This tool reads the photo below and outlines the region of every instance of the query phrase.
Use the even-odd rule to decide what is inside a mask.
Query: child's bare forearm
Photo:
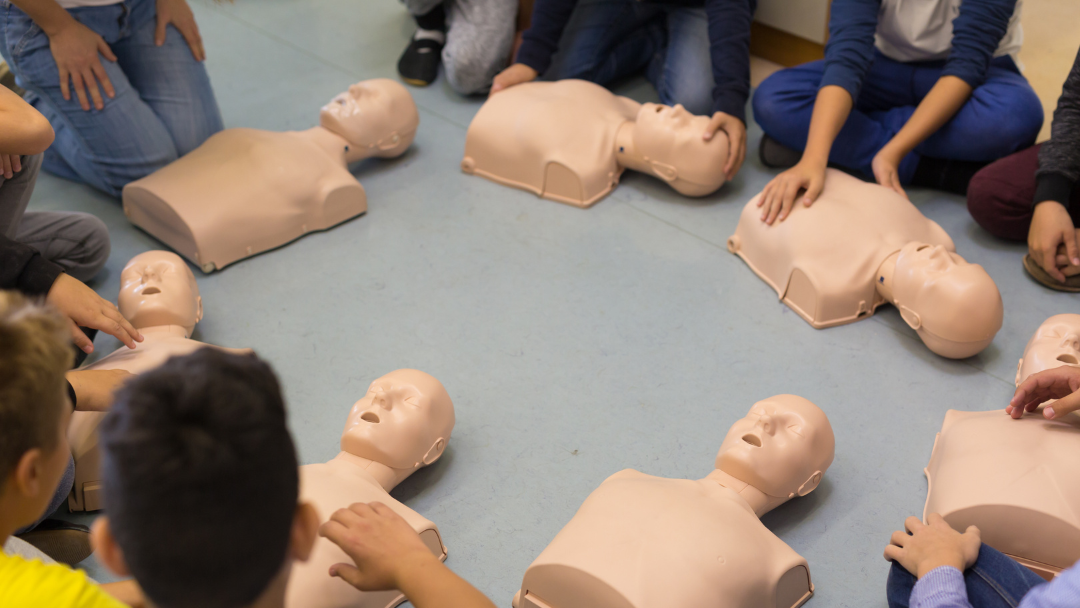
[[[853,101],[849,92],[841,87],[833,85],[822,87],[816,98],[808,134],[807,144],[803,156],[803,161],[811,161],[824,167],[828,160],[832,145],[844,124],[853,106]]]
[[[897,158],[902,158],[939,129],[955,115],[970,97],[973,90],[966,82],[956,76],[942,76],[918,106],[905,125],[886,146],[894,151]]]
[[[436,559],[433,559],[422,566],[410,570],[405,580],[401,581],[400,589],[416,608],[495,608],[494,604],[483,594]]]
[[[54,136],[53,130],[47,119],[25,101],[21,97],[5,87],[0,87],[0,138],[0,154],[21,155],[32,155],[41,153],[52,143]]]

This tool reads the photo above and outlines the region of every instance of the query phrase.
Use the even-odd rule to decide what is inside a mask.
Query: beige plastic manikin
[[[336,510],[358,502],[382,502],[410,523],[433,554],[445,561],[447,553],[436,525],[389,495],[389,491],[419,468],[432,464],[442,455],[450,438],[455,421],[453,404],[442,384],[430,375],[416,370],[405,369],[392,372],[374,381],[363,398],[352,406],[340,444],[342,451],[328,463],[300,466],[301,500],[315,505],[324,524]],[[286,608],[391,608],[406,600],[400,591],[361,592],[342,580],[328,575],[329,568],[336,563],[352,563],[351,558],[334,543],[320,536],[308,561],[294,564],[286,595]]]
[[[1003,304],[995,283],[981,266],[968,263],[956,253],[952,240],[939,225],[922,215],[906,198],[882,186],[868,183],[834,169],[827,169],[824,190],[811,208],[796,204],[787,218],[770,226],[761,220],[760,193],[745,206],[734,235],[728,239],[728,250],[742,258],[753,271],[777,292],[781,300],[815,328],[827,328],[869,317],[881,304],[894,303],[904,320],[933,352],[948,358],[966,358],[985,349],[1002,326]]]
[[[814,491],[834,457],[834,436],[826,415],[810,401],[794,395],[779,395],[754,404],[747,416],[733,424],[720,448],[713,472],[701,480],[659,478],[628,469],[610,476],[585,501],[577,513],[526,571],[521,588],[513,600],[513,608],[670,608],[676,606],[723,606],[727,608],[792,608],[802,605],[813,593],[807,562],[763,525],[758,517],[793,497]]]
[[[248,257],[283,245],[312,231],[324,230],[367,211],[366,192],[349,171],[348,164],[370,157],[397,157],[412,143],[419,120],[415,103],[403,85],[385,78],[359,82],[332,100],[320,111],[320,126],[303,131],[274,132],[243,128],[228,129],[216,134],[187,155],[148,176],[127,185],[123,191],[123,208],[129,220],[198,265],[206,273]]]
[[[548,199],[587,208],[607,195],[617,184],[625,168],[653,175],[686,196],[704,196],[718,190],[726,180],[722,169],[727,159],[729,142],[722,130],[708,143],[702,139],[710,118],[690,114],[680,105],[672,107],[652,103],[642,104],[625,97],[617,96],[600,85],[580,80],[564,80],[556,82],[532,82],[514,86],[490,97],[475,116],[467,132],[462,170],[511,187],[523,189]]]
[[[171,357],[186,355],[209,345],[190,339],[194,326],[202,319],[203,311],[201,299],[195,279],[186,262],[174,253],[163,251],[148,251],[130,260],[121,273],[121,286],[118,298],[118,310],[143,334],[144,340],[133,349],[122,347],[83,369],[96,370],[120,369],[136,374],[155,368]],[[71,511],[94,511],[102,508],[100,461],[97,429],[105,414],[101,412],[76,412],[72,415],[68,435],[75,462],[75,481],[68,503]],[[249,349],[223,349],[231,352],[250,353]]]
[[[1036,413],[1014,420],[1002,409],[983,412],[948,411],[925,471],[929,486],[924,515],[940,513],[951,526],[961,531],[971,524],[979,527],[983,542],[1019,561],[1048,580],[1080,559],[1080,478],[1075,467],[1080,460],[1080,415],[1073,413],[1051,421]],[[1018,366],[1017,385],[1035,372],[1060,366],[1080,364],[1080,314],[1063,314],[1050,317],[1040,326],[1028,344]]]

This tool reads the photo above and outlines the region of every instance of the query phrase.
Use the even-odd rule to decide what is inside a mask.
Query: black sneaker
[[[437,78],[443,44],[431,39],[414,39],[410,43],[401,57],[398,64],[398,71],[401,77],[406,83],[416,86],[426,86],[432,83]]]
[[[783,145],[767,135],[763,133],[759,147],[759,156],[762,162],[766,167],[776,169],[786,169],[795,166],[800,160],[802,156],[801,152]]]
[[[58,562],[69,566],[73,566],[81,562],[91,555],[93,551],[90,542],[90,529],[86,526],[58,519],[46,519],[32,530],[17,536],[22,540],[28,543]]]

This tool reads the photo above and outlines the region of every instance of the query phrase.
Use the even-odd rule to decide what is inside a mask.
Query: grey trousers
[[[84,282],[93,278],[104,267],[110,252],[110,242],[107,228],[101,220],[90,214],[76,212],[26,211],[42,162],[42,155],[22,156],[22,170],[11,179],[0,178],[0,235],[35,248],[47,259],[61,266],[67,274]]]
[[[412,15],[424,15],[440,4],[444,5],[447,16],[447,40],[442,52],[442,61],[448,83],[457,92],[464,95],[483,93],[490,89],[493,77],[509,64],[515,31],[518,0],[402,0]]]

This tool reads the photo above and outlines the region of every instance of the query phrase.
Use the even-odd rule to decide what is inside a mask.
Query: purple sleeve
[[[955,568],[948,566],[941,566],[933,570],[918,580],[912,592],[909,604],[911,608],[972,608],[968,600],[963,573]]]
[[[1053,580],[1046,584],[1040,584],[1029,591],[1021,600],[1018,608],[1075,608],[1080,605],[1080,561],[1068,569],[1062,572]]]

